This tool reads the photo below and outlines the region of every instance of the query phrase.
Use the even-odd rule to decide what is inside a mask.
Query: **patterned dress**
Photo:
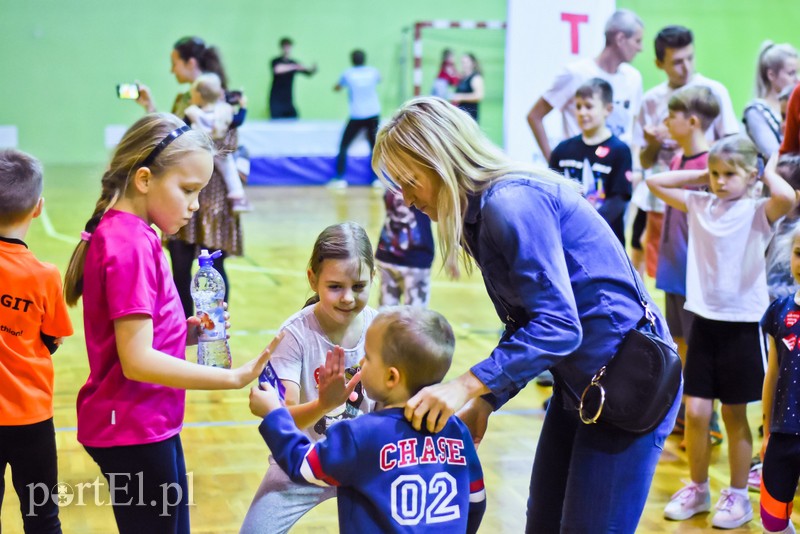
[[[178,239],[190,244],[195,244],[199,250],[201,245],[211,250],[222,250],[229,256],[243,256],[243,244],[241,227],[239,215],[233,212],[231,204],[227,197],[227,190],[218,160],[215,157],[215,167],[211,178],[208,184],[201,192],[199,196],[199,209],[194,214],[190,222],[179,230],[176,234],[164,237],[164,242],[173,239]],[[188,92],[177,95],[171,112],[183,119],[185,110],[190,104],[190,96]],[[237,139],[234,131],[234,136],[229,136],[227,141],[235,148]]]

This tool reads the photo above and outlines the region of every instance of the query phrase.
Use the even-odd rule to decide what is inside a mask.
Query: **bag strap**
[[[636,328],[638,329],[646,324],[650,324],[653,329],[655,328],[655,315],[650,308],[650,307],[639,284],[637,275],[633,267],[632,263],[629,258],[627,262],[631,272],[639,300],[644,310],[644,317],[637,323]]]

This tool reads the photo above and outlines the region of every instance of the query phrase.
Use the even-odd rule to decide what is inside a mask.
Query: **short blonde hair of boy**
[[[718,161],[750,173],[758,170],[758,150],[754,143],[745,135],[738,134],[726,137],[716,142],[710,149],[708,158],[709,164]]]
[[[198,92],[200,96],[206,104],[214,103],[220,100],[224,92],[220,77],[214,73],[205,73],[198,76],[191,86]]]
[[[670,99],[668,103],[668,110],[675,112],[680,112],[690,115],[695,115],[700,121],[703,131],[707,130],[710,125],[720,115],[720,110],[719,101],[709,88],[702,86],[692,86],[682,88],[676,91]]]
[[[373,321],[373,325],[385,325],[384,336],[382,342],[381,358],[385,366],[397,368],[406,387],[410,394],[414,395],[424,387],[441,382],[451,365],[455,344],[454,332],[447,320],[440,313],[421,307],[397,306],[384,309]]]
[[[42,194],[43,184],[43,173],[41,163],[31,155],[14,149],[0,150],[0,224],[6,225],[20,222],[30,215]]]

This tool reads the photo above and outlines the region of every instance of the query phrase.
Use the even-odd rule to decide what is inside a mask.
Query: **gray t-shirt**
[[[335,346],[323,331],[314,313],[315,304],[304,308],[287,319],[281,327],[285,334],[283,339],[271,357],[272,364],[279,378],[296,383],[300,389],[299,403],[306,403],[318,399],[318,369],[324,365],[327,352]],[[324,436],[326,428],[341,419],[349,419],[374,410],[374,403],[364,395],[361,383],[356,388],[359,397],[354,401],[349,400],[342,406],[332,411],[313,427],[302,429],[312,441],[317,441]],[[351,373],[346,373],[349,378],[356,372],[365,353],[365,332],[378,313],[375,309],[368,306],[363,311],[364,327],[356,347],[345,349],[345,366],[353,369]]]

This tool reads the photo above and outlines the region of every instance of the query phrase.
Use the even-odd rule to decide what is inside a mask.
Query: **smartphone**
[[[117,94],[120,99],[130,99],[135,100],[139,98],[139,88],[138,84],[130,83],[123,83],[117,85]]]
[[[225,92],[225,99],[228,104],[234,105],[239,105],[243,94],[242,90],[231,90]]]

